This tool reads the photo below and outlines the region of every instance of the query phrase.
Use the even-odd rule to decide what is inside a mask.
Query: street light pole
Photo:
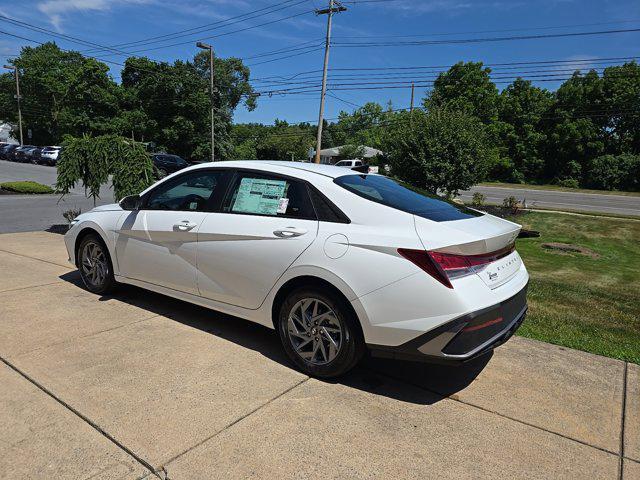
[[[215,142],[214,101],[214,52],[212,46],[201,42],[197,42],[196,45],[197,47],[205,50],[209,50],[210,72],[210,90],[211,112],[211,161],[214,162],[215,158],[214,148]]]
[[[315,11],[316,15],[326,14],[328,15],[326,36],[323,72],[321,94],[317,132],[315,159],[315,163],[320,163],[321,137],[322,137],[323,121],[326,91],[327,73],[329,57],[331,30],[333,13],[338,12],[347,11],[346,7],[342,6],[337,0],[329,0],[329,8]],[[334,6],[336,3],[338,6]]]
[[[19,128],[20,145],[23,145],[23,134],[22,121],[20,99],[21,101],[19,86],[19,74],[18,70],[16,66],[9,66],[5,65],[4,68],[14,71],[16,82],[16,94],[18,114]]]

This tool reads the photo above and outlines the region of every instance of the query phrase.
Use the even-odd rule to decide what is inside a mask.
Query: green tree
[[[313,131],[308,125],[290,125],[286,122],[276,120],[275,126],[269,128],[261,137],[258,141],[256,147],[257,158],[262,159],[285,160],[299,160],[306,159],[309,148],[313,146],[316,138],[312,135]]]
[[[24,47],[19,56],[8,61],[19,69],[24,129],[33,131],[32,142],[41,145],[58,144],[64,135],[98,135],[111,131],[110,121],[119,113],[119,88],[110,76],[108,66],[96,59],[84,57],[80,53],[63,51],[54,43],[50,42],[36,47]],[[13,122],[17,122],[17,111],[15,103],[15,85],[12,72],[0,75],[0,118]]]
[[[358,145],[348,144],[341,147],[339,151],[339,160],[346,159],[363,159],[365,152],[364,146]]]
[[[384,110],[380,104],[373,102],[369,102],[357,109],[352,113],[340,112],[338,121],[334,124],[332,124],[331,128],[334,144],[329,146],[338,146],[350,144],[367,146],[380,149],[384,141],[384,131],[379,127],[384,125],[392,114],[388,110]]]
[[[589,160],[605,153],[611,132],[605,128],[608,122],[604,97],[602,80],[593,69],[585,75],[578,71],[560,86],[556,93],[556,101],[549,111],[544,127],[547,138],[545,145],[545,176],[547,180],[580,179],[587,166]]]
[[[470,115],[445,109],[432,109],[427,113],[420,111],[398,113],[397,119],[389,127],[389,140],[386,147],[392,174],[414,185],[434,193],[441,191],[448,195],[455,195],[460,190],[466,189],[482,180],[486,173],[489,160],[489,149],[487,148],[485,128],[478,119]]]
[[[541,121],[553,104],[554,99],[552,93],[546,90],[532,86],[531,82],[518,78],[500,93],[498,106],[500,123],[495,130],[503,157],[508,158],[510,167],[509,171],[505,173],[505,179],[512,181],[521,182],[526,179],[530,181],[541,177],[543,173],[545,164],[543,153],[544,144],[546,137],[541,125]]]
[[[189,159],[207,159],[210,155],[210,126],[209,57],[205,51],[195,55],[193,62],[177,61],[172,64],[154,61],[144,58],[128,58],[122,73],[122,84],[126,103],[124,111],[129,113],[121,115],[119,134],[129,136],[130,119],[139,116],[147,120],[140,124],[138,134],[140,139],[150,140],[167,150]],[[238,58],[222,59],[216,58],[214,63],[215,73],[214,104],[215,122],[216,158],[222,159],[231,157],[233,147],[230,136],[233,111],[242,102],[250,111],[256,106],[256,97],[249,83],[249,71]]]
[[[483,66],[482,62],[460,62],[450,67],[448,71],[440,74],[434,82],[433,88],[429,94],[423,101],[424,107],[428,109],[439,108],[447,108],[451,110],[458,111],[477,117],[485,124],[496,120],[498,116],[498,89],[490,78],[491,69]]]
[[[627,152],[636,154],[640,154],[640,65],[634,61],[620,66],[607,67],[604,71],[602,77],[602,87],[607,121],[605,128],[613,132],[609,137],[610,143],[606,151],[617,153]]]
[[[149,155],[141,144],[115,135],[108,135],[96,137],[67,137],[63,144],[63,149],[57,165],[57,172],[56,191],[64,196],[79,182],[84,187],[86,196],[91,198],[95,201],[99,197],[101,187],[111,179],[116,201],[128,195],[139,193],[153,183],[153,166]]]

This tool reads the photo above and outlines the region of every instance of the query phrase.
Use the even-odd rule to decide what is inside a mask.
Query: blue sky
[[[335,68],[376,68],[449,65],[461,60],[483,61],[488,64],[556,60],[582,61],[582,65],[520,66],[499,73],[507,80],[511,74],[542,75],[556,69],[561,77],[570,67],[606,66],[593,58],[640,56],[640,32],[592,36],[481,43],[367,47],[355,48],[336,45],[351,42],[447,40],[640,28],[640,0],[601,1],[585,0],[489,1],[461,0],[393,0],[361,2],[347,2],[348,11],[334,16],[333,36],[336,46],[331,50],[330,67]],[[113,45],[171,33],[223,20],[278,3],[283,0],[207,0],[185,1],[154,0],[0,0],[0,14],[101,45]],[[278,49],[303,48],[293,52],[296,56],[251,67],[252,78],[259,79],[276,75],[285,76],[322,68],[322,49],[308,51],[324,37],[327,17],[313,15],[312,9],[327,5],[325,0],[292,1],[280,11],[226,26],[219,24],[204,32],[146,46],[118,47],[126,51],[157,47],[162,48],[136,53],[158,60],[189,59],[196,51],[195,40],[301,13],[297,17],[237,33],[210,39],[218,56],[244,58]],[[318,93],[298,95],[266,95],[258,101],[258,108],[251,113],[240,107],[234,116],[237,122],[272,122],[277,118],[292,121],[316,121],[318,105]],[[410,87],[396,83],[404,88],[380,90],[335,90],[327,99],[325,118],[335,118],[340,110],[350,111],[367,101],[392,102],[395,108],[408,107],[410,100]],[[410,73],[402,70],[333,71],[334,75],[366,75],[366,78],[344,77],[342,82],[427,82],[436,70]],[[0,30],[40,41],[50,40],[48,36],[0,21]],[[0,54],[6,58],[28,42],[0,34]],[[64,48],[86,50],[85,46],[58,39],[57,43]],[[559,84],[555,81],[538,81],[539,85],[553,89]],[[125,56],[94,54],[121,63]],[[246,58],[249,65],[276,57]],[[256,79],[256,89],[264,91],[278,87],[261,85]],[[424,97],[426,86],[415,89],[417,98]],[[114,79],[119,80],[119,66],[111,66]],[[313,84],[316,73],[305,79]],[[188,44],[163,47],[180,41]]]

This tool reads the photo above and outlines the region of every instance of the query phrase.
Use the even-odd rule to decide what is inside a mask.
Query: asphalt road
[[[536,189],[505,188],[500,187],[477,186],[466,192],[461,192],[460,197],[464,200],[471,200],[473,192],[482,192],[486,197],[486,203],[502,204],[503,199],[510,196],[514,196],[521,201],[526,201],[527,207],[588,212],[593,213],[604,213],[635,216],[640,216],[640,196],[630,196],[556,191]]]
[[[54,225],[67,223],[62,214],[72,208],[80,208],[84,213],[94,207],[93,200],[85,198],[83,187],[76,187],[70,194],[61,199],[59,195],[0,195],[0,233],[35,231],[45,230]],[[56,171],[54,167],[9,162],[0,160],[0,182],[27,180],[31,180],[47,185],[54,186],[56,179]],[[100,205],[114,202],[113,194],[110,188],[105,188],[96,204]]]
[[[615,195],[591,194],[542,190],[478,186],[460,195],[464,200],[470,200],[474,192],[478,191],[486,195],[488,203],[501,203],[504,198],[512,195],[521,200],[525,200],[528,207],[533,208],[537,207],[567,210],[640,216],[640,197]],[[20,232],[44,230],[54,225],[66,223],[61,213],[72,208],[79,208],[84,212],[93,208],[93,201],[85,197],[82,187],[76,187],[71,193],[62,199],[57,195],[0,195],[0,233]],[[31,180],[47,185],[54,186],[56,179],[56,168],[29,164],[0,161],[0,182],[26,180]],[[97,205],[114,202],[113,192],[108,188],[104,188]]]

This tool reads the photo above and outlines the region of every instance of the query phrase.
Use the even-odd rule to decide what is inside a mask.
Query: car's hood
[[[91,210],[91,212],[110,211],[122,211],[122,209],[118,203],[114,203],[112,204],[108,204],[95,207]]]

